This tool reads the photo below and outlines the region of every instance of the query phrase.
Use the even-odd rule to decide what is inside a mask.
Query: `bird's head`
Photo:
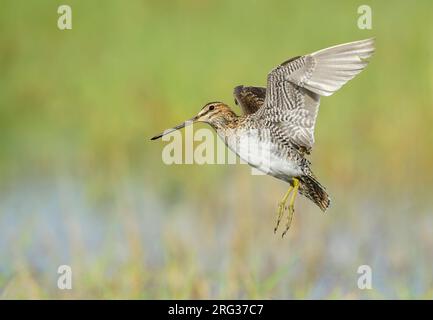
[[[231,110],[229,106],[221,102],[210,102],[205,105],[196,116],[196,122],[202,122],[207,123],[214,127],[214,128],[218,129],[225,126],[232,121],[237,117],[235,113]]]
[[[152,141],[159,138],[176,130],[183,128],[188,125],[197,122],[201,122],[210,124],[213,127],[218,130],[224,128],[229,124],[233,122],[237,117],[235,113],[225,104],[221,102],[210,102],[205,105],[196,116],[186,121],[181,124],[170,129],[165,130],[164,132],[151,138]]]

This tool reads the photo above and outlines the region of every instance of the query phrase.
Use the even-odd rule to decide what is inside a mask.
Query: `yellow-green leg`
[[[286,204],[290,194],[293,189],[293,188],[291,185],[288,190],[282,199],[279,203],[277,213],[277,221],[276,225],[274,229],[274,232],[275,234],[278,228],[283,214],[286,208]]]
[[[283,233],[282,232],[282,236],[283,238],[289,229],[290,228],[293,217],[294,211],[294,205],[296,197],[298,192],[299,186],[299,181],[297,178],[293,178],[293,189],[291,197],[288,208],[288,213],[286,227]]]

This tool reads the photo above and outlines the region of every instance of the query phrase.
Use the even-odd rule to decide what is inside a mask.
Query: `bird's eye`
[[[212,104],[209,108],[209,112],[210,111],[214,110],[215,106],[213,105]]]

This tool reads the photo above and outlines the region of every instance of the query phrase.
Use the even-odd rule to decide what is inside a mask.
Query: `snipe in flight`
[[[231,150],[252,166],[270,175],[289,183],[290,187],[278,205],[277,223],[273,231],[276,232],[283,214],[287,210],[287,221],[283,237],[290,227],[294,211],[294,202],[298,192],[310,199],[324,212],[329,207],[330,199],[324,188],[319,182],[310,169],[310,162],[304,157],[310,153],[314,142],[314,128],[321,96],[330,96],[365,68],[368,63],[367,59],[374,53],[374,39],[368,39],[330,47],[310,54],[289,59],[272,70],[267,76],[267,88],[238,86],[234,90],[235,103],[240,105],[244,115],[238,116],[223,102],[212,102],[205,105],[197,115],[188,121],[151,138],[155,140],[192,122],[204,122],[210,124]],[[246,146],[238,142],[244,138],[248,141],[254,141],[257,148],[251,148],[251,143]]]

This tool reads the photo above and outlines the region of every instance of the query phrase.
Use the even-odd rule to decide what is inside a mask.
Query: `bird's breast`
[[[272,141],[266,134],[261,133],[257,130],[243,130],[243,131],[226,135],[219,135],[223,139],[228,147],[230,149],[234,152],[244,161],[253,167],[265,173],[283,180],[287,180],[293,177],[300,176],[302,172],[301,168],[291,156],[290,152],[285,148]]]

